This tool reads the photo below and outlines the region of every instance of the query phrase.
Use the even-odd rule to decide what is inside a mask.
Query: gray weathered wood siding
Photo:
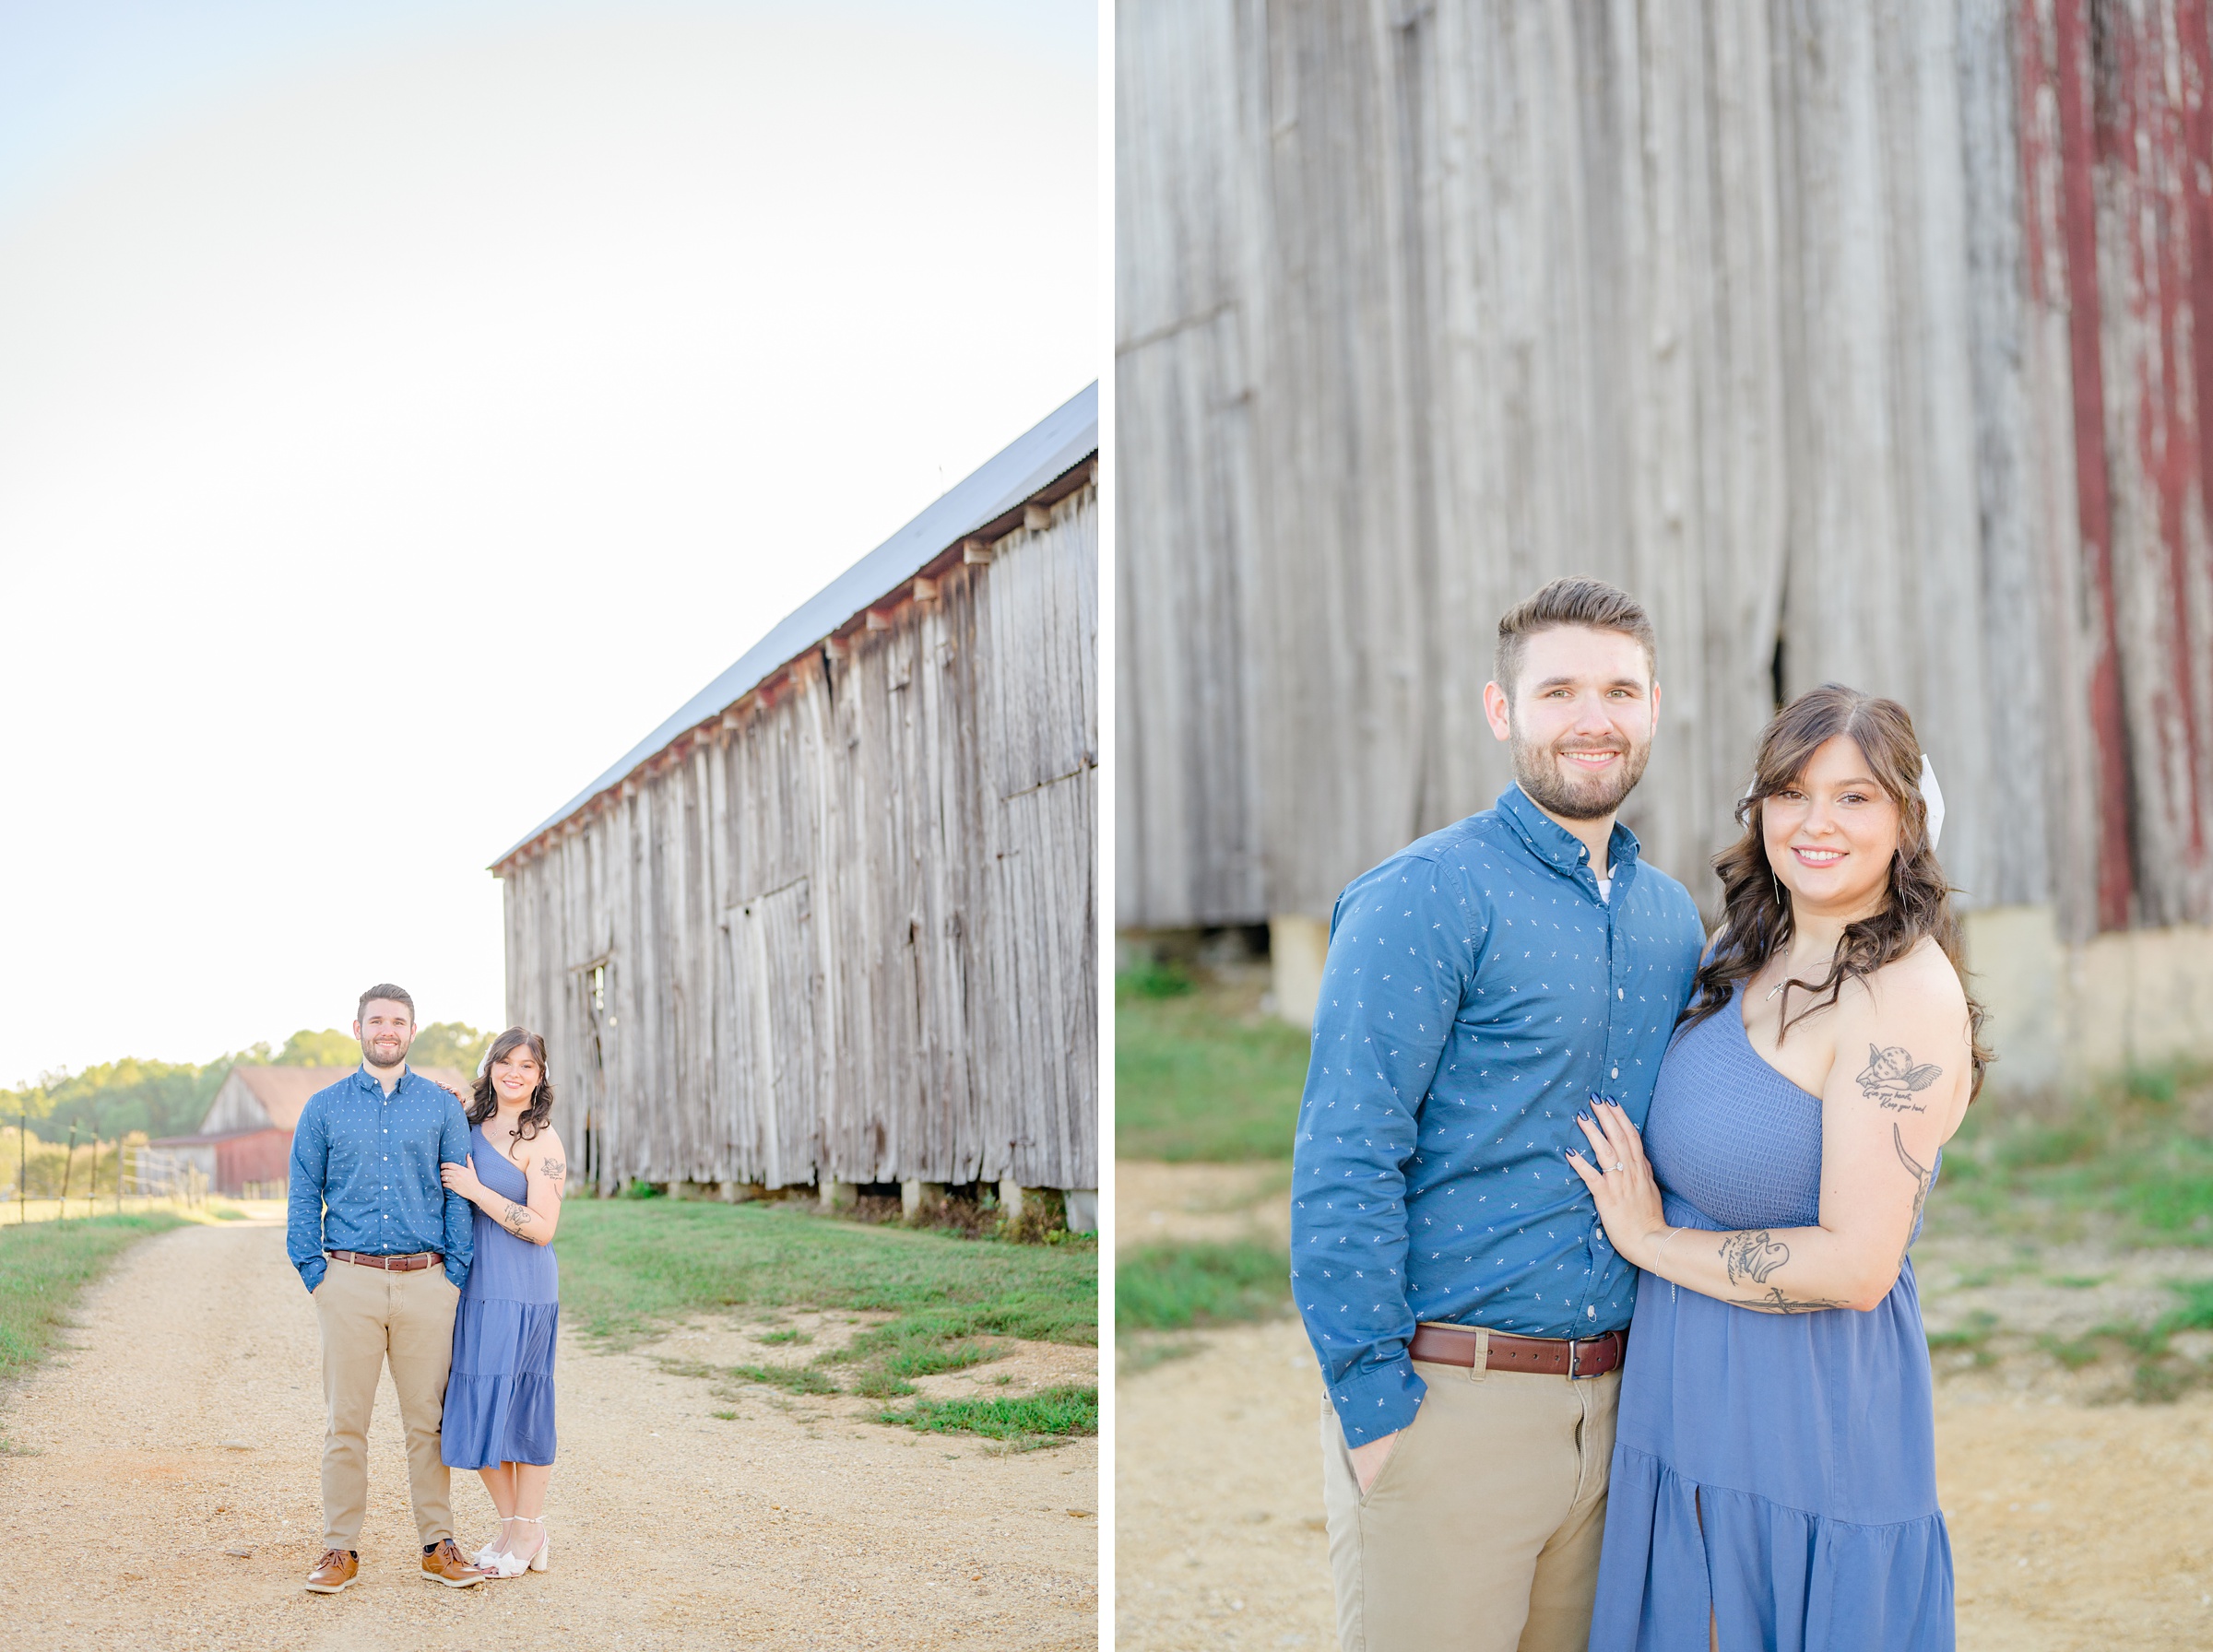
[[[559,1098],[555,1120],[581,1162],[587,1111],[596,1128],[599,1186],[630,1180],[759,1183],[997,1180],[1077,1189],[1097,1186],[1095,1062],[1096,493],[1089,481],[997,542],[988,562],[961,562],[875,605],[877,623],[809,654],[551,832],[542,851],[505,865],[509,1016],[547,1034]]]
[[[1498,613],[1550,576],[1592,571],[1638,592],[1660,628],[1663,734],[1626,820],[1702,896],[1773,698],[1832,678],[1904,700],[1947,785],[1946,866],[1973,904],[2053,903],[2067,931],[2213,919],[2204,817],[2213,777],[2213,554],[2206,525],[2213,438],[2195,388],[2213,378],[2213,76],[2203,6],[2078,0],[1738,0],[1532,6],[1503,0],[1346,6],[1310,0],[1130,0],[1118,9],[1118,282],[1120,923],[1166,926],[1327,910],[1344,880],[1413,837],[1488,804],[1511,775],[1480,711]],[[1237,813],[1193,809],[1181,788],[1231,749],[1249,757],[1253,802]],[[1250,866],[1260,886],[1211,883],[1187,868]]]

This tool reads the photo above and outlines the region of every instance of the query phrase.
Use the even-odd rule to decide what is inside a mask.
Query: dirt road
[[[2213,1394],[2201,1389],[2171,1405],[2089,1403],[2112,1384],[2025,1355],[1944,1376],[1936,1396],[1939,1489],[1955,1552],[1962,1652],[2072,1652],[2113,1646],[2195,1649],[2213,1646]],[[1126,1338],[1118,1393],[1116,1626],[1120,1652],[1335,1646],[1334,1622],[1321,1515],[1318,1427],[1321,1391],[1311,1352],[1296,1320],[1161,1339],[1196,1351],[1146,1367],[1147,1340]],[[1122,1166],[1118,1174],[1121,1231],[1133,1245],[1154,1238],[1219,1239],[1240,1230],[1242,1202],[1269,1185],[1269,1174],[1231,1166]],[[1245,1233],[1274,1232],[1281,1217],[1270,1202],[1252,1208]],[[1955,1270],[1933,1258],[1923,1278]]]
[[[655,1356],[726,1365],[766,1357],[744,1323],[702,1320],[636,1353],[602,1354],[565,1329],[558,1364],[561,1450],[548,1506],[551,1554],[549,1573],[455,1591],[420,1580],[396,1400],[387,1377],[371,1434],[370,1497],[360,1584],[334,1598],[299,1587],[319,1550],[320,1354],[312,1305],[285,1259],[281,1227],[261,1221],[184,1228],[137,1245],[86,1299],[73,1346],[6,1402],[10,1453],[0,1456],[0,1647],[472,1648],[521,1642],[582,1647],[1096,1646],[1096,1442],[1013,1455],[966,1436],[920,1436],[859,1420],[874,1404],[852,1398],[714,1398],[706,1381],[669,1374]],[[1091,1375],[1092,1351],[1025,1345],[1012,1359],[919,1386],[948,1394],[1009,1374],[1018,1390]],[[455,1510],[467,1549],[491,1532],[490,1504],[474,1475],[455,1474]],[[838,1328],[789,1316],[818,1329],[818,1351]]]

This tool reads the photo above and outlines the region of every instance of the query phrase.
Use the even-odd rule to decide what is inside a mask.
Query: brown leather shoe
[[[355,1581],[359,1569],[358,1555],[353,1552],[333,1548],[325,1552],[309,1575],[304,1587],[309,1591],[328,1594],[339,1592]]]
[[[423,1553],[421,1560],[422,1574],[427,1579],[456,1587],[472,1587],[483,1581],[489,1573],[467,1564],[450,1538],[440,1542],[434,1549]]]

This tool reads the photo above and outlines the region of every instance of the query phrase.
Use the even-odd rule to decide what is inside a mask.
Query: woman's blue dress
[[[441,1456],[447,1466],[479,1469],[506,1462],[551,1464],[555,1451],[553,1365],[558,1322],[558,1266],[551,1247],[518,1239],[479,1208],[474,1215],[474,1258],[456,1307],[453,1356],[443,1415]],[[520,1204],[527,1199],[527,1176],[478,1127],[471,1130],[470,1149],[479,1178],[496,1194]]]
[[[1724,1652],[1949,1652],[1954,1644],[1953,1563],[1936,1492],[1931,1367],[1911,1261],[1878,1307],[1776,1315],[1735,1307],[1647,1273],[1641,1277],[1624,1371],[1591,1652],[1707,1652],[1710,1606]],[[1802,1228],[1819,1220],[1822,1101],[1777,1073],[1751,1046],[1742,1019],[1739,999],[1677,1038],[1660,1071],[1643,1137],[1671,1226],[1716,1231]]]

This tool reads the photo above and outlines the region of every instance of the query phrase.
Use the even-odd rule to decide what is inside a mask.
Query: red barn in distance
[[[289,1180],[289,1159],[296,1123],[309,1098],[356,1069],[329,1067],[241,1066],[234,1067],[216,1094],[197,1133],[150,1141],[138,1172],[142,1177],[156,1175],[164,1158],[170,1166],[196,1165],[213,1191],[231,1197],[282,1197]],[[413,1070],[466,1096],[473,1080],[449,1067],[418,1067]]]

